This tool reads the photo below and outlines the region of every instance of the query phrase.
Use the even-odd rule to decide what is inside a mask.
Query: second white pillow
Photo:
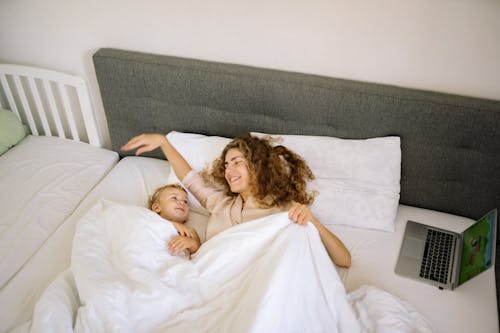
[[[281,144],[303,157],[310,167],[316,178],[310,185],[310,190],[317,190],[319,194],[311,208],[314,215],[325,225],[334,224],[341,224],[356,227],[382,230],[387,231],[394,231],[394,223],[399,203],[401,164],[401,155],[400,138],[395,136],[364,139],[341,139],[332,137],[320,136],[290,135],[270,135],[280,141],[276,144]],[[251,133],[261,137],[268,134],[261,133]]]

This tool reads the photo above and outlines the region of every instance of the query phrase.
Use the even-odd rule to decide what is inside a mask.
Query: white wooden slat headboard
[[[86,82],[81,77],[52,70],[33,67],[9,64],[0,64],[0,107],[10,110],[16,114],[30,129],[33,135],[55,136],[89,143],[96,146],[103,147],[102,138],[99,134],[91,99]]]

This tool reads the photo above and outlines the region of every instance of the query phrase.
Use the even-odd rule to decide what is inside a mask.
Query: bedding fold
[[[120,205],[101,200],[80,222],[75,236],[71,266],[82,303],[76,322],[76,332],[112,331],[117,332],[170,332],[201,331],[207,332],[320,331],[359,332],[359,327],[348,304],[344,289],[334,267],[324,249],[317,232],[312,226],[302,227],[291,223],[285,212],[234,227],[205,243],[191,260],[171,255],[165,250],[165,243],[177,233],[171,224],[146,208]]]
[[[322,244],[317,231],[312,225],[302,226],[291,223],[286,212],[238,225],[219,234],[203,244],[191,259],[170,255],[165,248],[166,241],[178,234],[173,226],[156,214],[142,207],[128,206],[101,200],[80,220],[74,240],[71,270],[75,288],[65,288],[69,293],[74,292],[76,296],[64,296],[66,300],[79,298],[81,304],[73,320],[74,332],[345,332],[376,332],[377,318],[367,311],[363,322],[355,311],[365,305],[376,306],[374,302],[365,302],[363,295],[376,293],[370,289],[363,290],[355,297],[347,295],[335,268]],[[44,313],[58,312],[68,321],[67,309],[72,306],[56,307],[57,302],[47,300],[54,296],[63,297],[61,291],[52,286],[42,297],[43,311],[35,312],[34,323],[47,323],[42,330],[32,326],[33,331],[51,331],[51,325]],[[393,317],[396,323],[411,317],[409,308],[401,307]],[[419,329],[393,330],[397,332],[430,332],[424,324]],[[389,293],[381,294],[389,300],[395,300]],[[56,310],[51,311],[51,302]]]

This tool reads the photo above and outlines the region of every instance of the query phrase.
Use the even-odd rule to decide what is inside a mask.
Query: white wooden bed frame
[[[56,136],[89,143],[102,148],[103,143],[99,134],[95,115],[93,111],[92,102],[85,80],[81,77],[46,69],[10,64],[0,64],[0,81],[2,89],[0,96],[0,107],[13,111],[24,123],[28,125],[32,134],[37,135]],[[83,119],[81,124],[78,117]]]
[[[12,111],[29,129],[33,136],[45,136],[72,140],[89,144],[96,147],[104,147],[103,136],[100,132],[86,80],[82,77],[52,70],[14,64],[0,64],[0,108]],[[63,220],[56,231],[47,238],[44,243],[0,289],[0,332],[8,330],[28,319],[39,296],[56,275],[67,266],[66,258],[69,258],[70,250],[64,251],[69,253],[58,253],[65,249],[70,248],[73,234],[71,228],[75,226]],[[51,257],[65,258],[63,264],[57,259],[47,261]],[[101,176],[100,171],[96,171],[96,179]],[[58,235],[63,229],[64,236]],[[102,163],[112,163],[108,160]]]

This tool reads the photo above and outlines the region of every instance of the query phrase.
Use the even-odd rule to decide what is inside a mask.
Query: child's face
[[[152,204],[152,210],[159,214],[161,216],[166,219],[174,222],[183,223],[188,219],[189,213],[189,208],[187,200],[187,195],[184,191],[174,188],[167,188],[162,191],[158,197],[158,201]]]

